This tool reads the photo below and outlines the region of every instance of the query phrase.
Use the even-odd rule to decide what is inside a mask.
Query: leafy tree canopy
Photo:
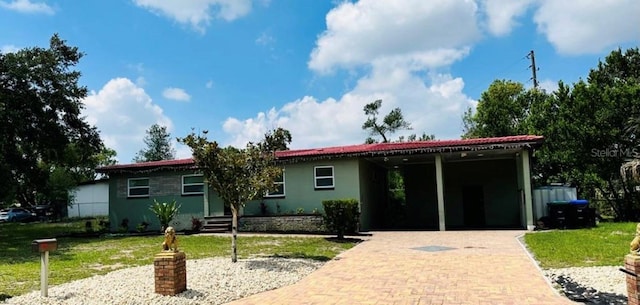
[[[276,165],[274,151],[279,150],[286,150],[291,140],[290,132],[282,128],[266,133],[264,139],[257,143],[248,143],[245,148],[225,147],[220,147],[217,142],[208,140],[206,131],[201,135],[192,134],[178,140],[191,148],[196,165],[203,174],[208,184],[222,199],[226,205],[230,207],[232,214],[232,261],[237,262],[237,247],[236,249],[238,211],[246,202],[260,198],[268,192],[275,190],[275,181],[282,173],[282,169]]]
[[[0,201],[9,202],[17,200],[26,205],[34,204],[37,196],[50,196],[45,192],[51,183],[50,179],[56,180],[61,168],[65,168],[79,176],[91,176],[94,157],[102,151],[104,147],[96,128],[88,124],[81,115],[82,99],[86,97],[87,88],[78,84],[81,73],[73,69],[83,55],[76,47],[69,46],[57,34],[52,36],[48,48],[33,47],[23,49],[13,53],[0,54],[0,116],[3,120],[0,130],[0,177],[3,181],[0,191]]]
[[[368,117],[362,126],[362,130],[368,130],[371,136],[378,136],[382,137],[382,142],[385,143],[389,142],[388,135],[394,133],[399,130],[407,130],[411,129],[411,124],[404,120],[402,112],[400,108],[396,108],[392,110],[379,123],[378,118],[379,110],[382,104],[382,100],[377,100],[364,106],[363,110]],[[376,141],[374,138],[370,137],[365,141],[368,143],[375,143]]]
[[[401,130],[411,130],[412,128],[410,123],[405,120],[400,108],[395,108],[388,113],[382,120],[382,122],[378,121],[379,110],[382,105],[382,100],[377,100],[364,106],[363,110],[367,116],[367,120],[362,124],[362,129],[369,131],[370,135],[365,141],[366,144],[378,143],[374,136],[380,136],[382,139],[382,143],[386,143],[390,142],[389,135]],[[423,133],[419,138],[416,134],[411,134],[405,139],[404,135],[399,137],[398,142],[409,141],[427,141],[435,139],[435,135]]]
[[[475,112],[468,110],[463,119],[465,126],[465,137],[486,137],[525,134],[539,134],[545,137],[545,144],[534,153],[535,183],[544,185],[554,181],[577,185],[580,197],[593,198],[598,194],[604,195],[619,219],[636,220],[640,218],[638,193],[633,191],[635,181],[626,181],[621,174],[620,166],[631,159],[637,158],[638,136],[640,117],[640,53],[637,47],[624,51],[614,50],[590,72],[586,80],[581,80],[570,86],[561,81],[557,90],[550,94],[535,89],[525,90],[522,85],[514,82],[501,80],[496,81],[482,94]]]
[[[477,105],[475,113],[469,107],[463,116],[463,138],[494,137],[526,134],[530,131],[526,121],[529,115],[532,104],[545,98],[544,92],[537,90],[525,90],[524,86],[520,83],[506,80],[495,80],[486,91],[482,93]]]
[[[146,135],[144,141],[146,148],[139,151],[133,161],[138,163],[141,162],[145,162],[175,159],[175,150],[171,144],[171,136],[166,126],[161,126],[158,124],[154,124],[146,131]]]

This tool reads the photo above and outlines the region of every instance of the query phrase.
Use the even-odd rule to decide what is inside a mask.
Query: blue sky
[[[258,140],[269,128],[284,127],[293,133],[293,149],[361,143],[368,135],[360,128],[365,119],[361,107],[376,99],[383,99],[383,113],[399,106],[414,129],[403,133],[434,133],[438,139],[459,138],[462,128],[461,117],[466,108],[474,106],[481,93],[494,79],[509,79],[532,85],[527,52],[535,50],[539,81],[544,89],[553,90],[559,80],[570,84],[581,78],[613,49],[635,47],[640,44],[640,2],[633,0],[590,1],[520,0],[434,1],[417,0],[395,1],[363,0],[358,1],[264,0],[107,0],[84,1],[62,0],[0,0],[0,50],[5,53],[32,46],[46,46],[52,34],[56,33],[86,54],[77,68],[83,73],[81,84],[89,88],[90,94],[84,101],[87,120],[98,127],[106,144],[117,151],[120,163],[129,163],[137,151],[144,147],[142,141],[146,128],[155,123],[167,126],[173,136],[185,136],[192,130],[209,130],[210,138],[226,145],[241,145],[251,140]],[[174,142],[179,157],[189,157],[189,149]]]

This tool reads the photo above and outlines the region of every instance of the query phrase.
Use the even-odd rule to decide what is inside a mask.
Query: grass
[[[598,227],[585,229],[544,231],[525,234],[525,242],[542,268],[586,267],[595,266],[622,266],[624,262],[624,256],[629,253],[629,244],[635,236],[636,223],[615,223],[606,222],[598,224]]]
[[[163,238],[158,235],[151,236],[107,237],[92,238],[58,237],[58,250],[50,253],[50,285],[55,285],[100,274],[104,274],[117,269],[148,264],[152,264],[154,255],[159,252]],[[0,224],[0,296],[13,296],[39,289],[40,254],[31,252],[31,242],[35,239],[57,237],[68,233],[84,231],[84,221],[75,221],[63,223]],[[341,252],[354,246],[356,241],[338,242],[318,237],[291,237],[285,235],[276,237],[268,236],[238,236],[238,254],[240,258],[276,256],[280,257],[305,258],[325,261],[331,259]],[[178,235],[180,250],[184,251],[189,259],[212,257],[230,257],[230,238],[225,236]]]

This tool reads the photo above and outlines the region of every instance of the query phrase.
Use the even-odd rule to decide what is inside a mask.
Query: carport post
[[[205,217],[208,216],[210,216],[209,205],[209,185],[205,178],[204,184],[203,201],[204,206],[203,207],[203,212]]]
[[[438,208],[439,230],[441,231],[445,231],[445,218],[444,195],[442,162],[442,157],[438,153],[435,157],[436,177],[437,200],[438,204]]]
[[[531,184],[530,161],[530,152],[525,148],[522,152],[522,163],[523,171],[522,169],[523,179],[523,183],[525,206],[526,220],[527,230],[532,230],[535,228],[533,218],[532,193]]]

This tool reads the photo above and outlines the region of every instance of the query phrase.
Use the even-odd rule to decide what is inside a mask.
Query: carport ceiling
[[[476,161],[494,159],[510,159],[515,157],[519,150],[515,149],[497,149],[495,150],[463,151],[442,153],[443,161],[448,162]],[[379,157],[365,158],[369,161],[387,168],[392,168],[404,165],[417,164],[424,164],[435,163],[435,154],[409,154],[405,155],[381,156]]]

